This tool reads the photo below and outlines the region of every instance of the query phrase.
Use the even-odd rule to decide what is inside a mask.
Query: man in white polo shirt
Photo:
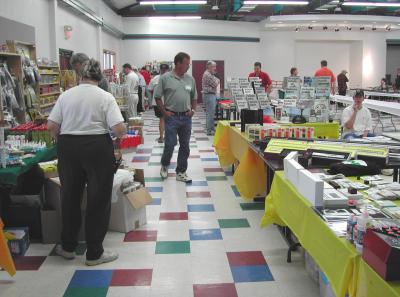
[[[342,115],[343,137],[345,139],[358,138],[367,137],[371,137],[376,136],[371,132],[372,128],[372,121],[370,111],[363,105],[364,97],[364,92],[361,90],[357,90],[353,98],[353,105],[346,107],[343,112]]]

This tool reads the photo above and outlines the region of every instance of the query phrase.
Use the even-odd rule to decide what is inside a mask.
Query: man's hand
[[[356,114],[359,110],[359,106],[357,105],[353,105],[353,110]]]
[[[164,118],[168,118],[172,116],[173,114],[174,113],[166,110],[165,110],[164,114]]]
[[[185,114],[190,117],[192,117],[194,115],[194,111],[192,110],[189,111]]]

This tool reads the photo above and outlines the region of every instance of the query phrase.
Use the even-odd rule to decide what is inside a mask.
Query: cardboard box
[[[109,230],[126,233],[138,228],[143,225],[147,223],[146,212],[146,205],[152,202],[152,197],[146,188],[142,186],[142,188],[124,195],[118,199],[118,201],[112,204],[111,209],[111,214],[110,219]],[[145,187],[144,174],[144,169],[137,169],[135,170],[130,170],[135,173],[134,180],[140,182]]]
[[[297,188],[300,194],[306,199],[314,206],[320,207],[323,206],[324,188],[324,182],[307,170],[300,170],[298,178],[298,186]]]
[[[7,244],[12,255],[19,256],[24,256],[29,247],[30,243],[29,236],[29,228],[25,227],[9,227],[11,228],[6,228],[5,227],[4,232],[15,230],[21,230],[25,231],[25,236],[24,234],[23,238],[19,239],[8,240]]]

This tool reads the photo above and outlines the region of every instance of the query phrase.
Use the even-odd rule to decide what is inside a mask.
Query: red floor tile
[[[138,149],[136,153],[139,154],[150,154],[152,153],[152,149]]]
[[[188,220],[188,213],[186,212],[167,212],[163,213],[160,213],[160,220]]]
[[[176,177],[176,173],[168,173],[168,177]]]
[[[44,256],[24,256],[20,257],[15,257],[14,259],[14,263],[17,271],[23,271],[25,270],[34,271],[39,269],[45,260],[47,258]]]
[[[156,241],[157,239],[157,231],[139,230],[137,231],[132,231],[128,233],[126,233],[124,240],[124,242],[139,242],[152,241]]]
[[[202,191],[200,192],[186,192],[186,197],[189,198],[211,198],[211,193],[207,191]]]
[[[214,150],[212,149],[205,149],[203,150],[199,150],[199,153],[203,153],[214,152]]]
[[[226,283],[224,284],[209,284],[193,285],[194,297],[235,297],[239,296],[237,294],[235,285],[231,283]]]
[[[204,172],[224,172],[222,168],[204,168]]]
[[[152,269],[119,269],[113,271],[112,279],[110,286],[150,286],[152,281]]]
[[[254,265],[266,265],[266,262],[262,252],[258,251],[249,251],[245,252],[227,252],[227,255],[230,266],[235,266]]]

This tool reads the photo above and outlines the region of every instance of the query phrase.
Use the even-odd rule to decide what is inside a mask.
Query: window
[[[115,52],[107,50],[103,50],[103,66],[104,70],[113,69],[113,68],[116,63],[116,56]]]

